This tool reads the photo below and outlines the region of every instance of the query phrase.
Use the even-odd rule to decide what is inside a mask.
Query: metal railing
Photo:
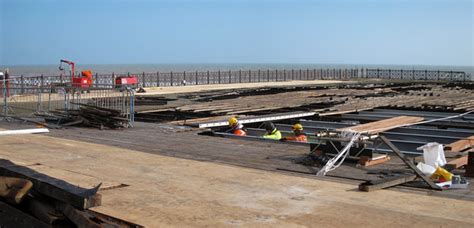
[[[58,86],[53,84],[36,86],[25,86],[25,84],[19,84],[14,80],[4,80],[1,81],[2,95],[2,104],[1,108],[3,117],[7,117],[11,116],[18,117],[33,117],[37,114],[47,114],[58,110],[67,112],[71,110],[78,110],[82,104],[92,105],[98,107],[111,109],[120,111],[121,115],[129,120],[130,124],[133,124],[134,118],[134,99],[135,94],[133,89],[125,88],[94,88],[84,89],[61,85]]]
[[[337,69],[321,69],[259,70],[215,71],[181,71],[144,73],[100,74],[94,74],[92,85],[95,88],[113,88],[116,78],[120,76],[134,75],[138,77],[139,81],[139,87],[158,87],[188,85],[199,85],[218,84],[241,83],[268,82],[299,80],[348,80],[371,79],[398,80],[416,80],[439,81],[471,81],[471,75],[462,71],[418,70],[388,69],[371,69],[363,68]],[[11,76],[11,83],[17,85],[21,93],[30,93],[32,87],[45,87],[57,85],[62,85],[70,83],[70,77],[65,75],[49,76],[42,75],[30,77],[26,77],[21,76]]]

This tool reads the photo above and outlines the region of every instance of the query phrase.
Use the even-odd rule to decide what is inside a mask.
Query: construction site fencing
[[[134,106],[135,94],[133,89],[125,88],[91,88],[85,89],[62,85],[47,84],[41,85],[31,85],[19,84],[14,80],[1,80],[2,93],[1,95],[2,101],[2,113],[3,117],[34,117],[39,114],[43,115],[54,114],[55,111],[65,111],[66,113],[71,110],[77,110],[83,105],[88,105],[120,111],[122,116],[128,118],[131,124],[133,124],[134,118]]]
[[[141,73],[109,74],[94,74],[92,84],[92,88],[114,88],[116,78],[126,76],[136,76],[139,82],[138,87],[157,87],[189,85],[227,84],[234,83],[273,82],[283,81],[302,80],[348,80],[371,79],[398,80],[416,80],[439,81],[471,81],[471,75],[462,71],[418,70],[352,68],[350,69],[320,69],[262,70],[212,71],[194,71]],[[21,94],[28,94],[35,91],[35,87],[46,88],[53,86],[69,84],[71,80],[70,76],[63,75],[51,76],[40,75],[40,76],[27,77],[21,76],[10,76],[11,83],[17,85]]]

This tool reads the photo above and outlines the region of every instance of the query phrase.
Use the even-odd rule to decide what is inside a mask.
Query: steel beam
[[[267,115],[259,116],[258,117],[244,118],[240,119],[239,122],[243,124],[270,121],[274,121],[287,119],[291,119],[305,117],[312,116],[316,114],[315,112],[291,112],[289,113],[283,113]],[[228,124],[227,120],[223,121],[211,122],[203,123],[199,123],[198,126],[200,128],[209,128],[216,127],[227,126]]]

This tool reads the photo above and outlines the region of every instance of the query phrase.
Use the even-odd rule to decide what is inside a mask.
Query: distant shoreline
[[[472,75],[474,75],[474,66],[447,66],[425,65],[385,65],[355,64],[263,64],[248,64],[231,63],[227,64],[88,64],[82,65],[78,64],[75,71],[79,71],[87,69],[91,70],[95,73],[103,74],[118,73],[139,73],[143,72],[147,73],[158,72],[168,72],[172,71],[176,72],[185,71],[189,72],[198,71],[215,71],[219,70],[223,71],[232,70],[281,70],[285,69],[289,70],[294,69],[306,69],[335,68],[339,69],[350,68],[373,68],[388,69],[419,70],[444,70],[463,71]],[[58,65],[24,65],[20,66],[0,66],[0,69],[8,68],[11,75],[38,76],[42,74],[47,75],[59,75]]]

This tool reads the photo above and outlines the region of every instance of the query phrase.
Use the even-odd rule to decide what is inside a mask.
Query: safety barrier
[[[347,80],[370,79],[401,80],[418,80],[441,81],[472,81],[471,75],[465,72],[461,71],[419,70],[387,69],[369,69],[365,68],[335,69],[317,69],[263,70],[213,71],[202,71],[160,72],[148,73],[104,74],[94,74],[92,85],[95,88],[113,88],[116,77],[134,75],[138,77],[139,87],[158,87],[188,85],[223,84],[238,83],[271,82],[281,81],[304,80]],[[18,85],[20,92],[23,94],[31,92],[29,88],[34,87],[45,87],[57,85],[62,85],[70,83],[70,77],[65,75],[49,76],[41,75],[32,77],[16,76],[10,76],[12,83]]]
[[[134,120],[134,90],[127,88],[93,88],[85,89],[62,85],[29,86],[27,87],[23,84],[19,84],[12,80],[1,80],[2,93],[1,96],[2,100],[1,113],[4,118],[9,116],[20,117],[33,117],[37,114],[50,114],[58,110],[62,111],[77,110],[82,104],[86,104],[120,111],[121,115],[129,119],[132,124]]]

